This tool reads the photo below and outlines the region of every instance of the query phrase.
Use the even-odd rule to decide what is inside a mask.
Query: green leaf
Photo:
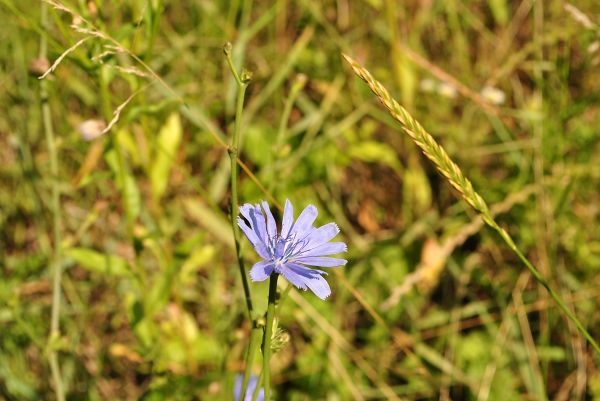
[[[178,113],[174,112],[168,117],[167,121],[160,131],[156,143],[154,163],[152,165],[150,171],[150,176],[152,187],[152,192],[154,200],[159,200],[164,194],[166,190],[171,170],[175,157],[177,149],[181,141],[182,133],[182,128],[180,118]]]
[[[65,251],[65,255],[73,259],[82,267],[90,271],[101,273],[114,276],[126,276],[132,273],[126,260],[120,257],[113,255],[104,254],[88,248],[70,248]]]
[[[119,160],[118,155],[115,149],[111,149],[105,153],[105,159],[114,175],[117,186],[121,191],[127,214],[128,219],[131,223],[138,217],[141,209],[141,196],[134,177],[130,172],[123,157],[122,164]]]
[[[141,208],[141,198],[139,190],[136,182],[134,178],[131,174],[127,174],[125,177],[123,192],[124,200],[127,205],[127,209],[129,213],[128,218],[132,221],[136,219],[139,215]]]
[[[501,26],[506,26],[509,19],[509,12],[508,5],[506,0],[490,0],[488,3],[494,19],[497,24]]]
[[[402,175],[403,167],[398,158],[395,151],[387,144],[374,141],[363,141],[351,146],[349,149],[349,155],[353,158],[366,162],[373,163],[380,163],[388,166],[394,170],[398,175]]]

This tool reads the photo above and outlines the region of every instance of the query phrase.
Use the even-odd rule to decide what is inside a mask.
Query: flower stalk
[[[238,169],[239,143],[243,108],[246,89],[250,79],[250,74],[244,70],[240,76],[235,67],[231,56],[232,52],[232,44],[228,42],[223,46],[223,51],[230,70],[235,79],[238,88],[234,126],[231,144],[228,150],[230,158],[231,178],[231,186],[230,215],[236,251],[236,255],[243,288],[246,305],[249,317],[252,323],[252,328],[246,358],[246,362],[241,391],[242,400],[246,393],[251,376],[252,367],[257,347],[259,343],[261,330],[258,326],[257,322],[253,315],[253,306],[251,292],[245,269],[240,243],[240,229],[236,222],[236,216],[239,210],[238,187]]]
[[[475,190],[471,183],[464,175],[457,164],[452,161],[448,154],[422,126],[391,96],[385,87],[372,76],[368,70],[363,67],[350,57],[343,55],[346,60],[351,66],[355,74],[365,81],[371,90],[385,107],[391,116],[400,123],[404,131],[416,144],[429,159],[434,163],[440,173],[445,176],[450,184],[461,193],[464,200],[479,213],[485,223],[499,233],[500,237],[525,265],[537,282],[543,286],[566,316],[574,323],[580,333],[585,337],[596,352],[600,355],[600,347],[574,313],[569,309],[560,296],[549,284],[539,271],[525,256],[517,246],[508,232],[499,226],[492,215],[485,201]]]
[[[268,300],[268,304],[266,321],[265,332],[263,339],[263,376],[264,384],[265,400],[270,400],[270,368],[271,346],[271,339],[273,332],[273,324],[275,309],[277,286],[277,282],[279,275],[278,273],[272,273],[270,277]]]
[[[241,394],[245,396],[252,375],[251,374],[252,366],[254,361],[257,348],[258,348],[262,330],[257,323],[255,319],[252,322],[252,327],[247,353],[246,360],[246,364],[243,379],[242,386],[242,390]]]
[[[239,141],[240,135],[242,114],[246,89],[250,79],[249,74],[243,72],[241,77],[236,71],[231,57],[232,45],[228,41],[223,49],[229,67],[236,81],[238,87],[238,91],[236,103],[236,109],[233,134],[231,144],[228,150],[231,163],[231,198],[230,202],[231,210],[230,214],[239,269],[242,281],[245,299],[248,312],[250,319],[253,319],[252,313],[253,309],[251,293],[244,266],[240,243],[240,230],[236,222],[236,216],[239,208],[238,191],[238,168],[237,161],[239,153]]]

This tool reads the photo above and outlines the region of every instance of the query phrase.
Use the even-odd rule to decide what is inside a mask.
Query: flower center
[[[281,266],[296,256],[303,251],[308,242],[305,238],[301,239],[297,239],[297,234],[293,234],[293,235],[283,238],[278,235],[273,237],[270,241],[269,247],[269,251],[272,256],[272,261],[276,263],[277,266]]]

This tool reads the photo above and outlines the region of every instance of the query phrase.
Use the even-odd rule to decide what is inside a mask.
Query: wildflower
[[[79,124],[78,129],[83,139],[87,141],[91,141],[101,136],[105,133],[106,124],[103,120],[97,119],[88,119]]]
[[[453,99],[457,98],[458,94],[457,88],[452,84],[445,82],[440,82],[437,87],[437,91],[440,95],[450,99]]]
[[[497,88],[490,86],[485,86],[481,92],[481,96],[483,97],[492,103],[496,105],[501,105],[505,102],[506,98],[506,94],[501,90]]]
[[[312,205],[306,207],[294,223],[294,216],[293,207],[290,201],[286,200],[281,228],[278,234],[276,223],[267,203],[262,201],[262,210],[260,205],[243,204],[240,208],[240,212],[244,219],[238,216],[238,224],[259,255],[263,260],[255,264],[250,271],[250,276],[253,281],[264,281],[274,272],[282,275],[291,283],[298,288],[304,290],[308,288],[321,299],[327,298],[331,293],[328,282],[321,276],[328,273],[321,271],[306,266],[331,267],[344,266],[347,260],[326,256],[348,251],[344,242],[328,242],[339,233],[339,229],[335,223],[330,223],[318,228],[312,226],[318,214],[317,208]]]
[[[234,401],[252,401],[254,392],[258,383],[258,379],[255,375],[251,375],[248,383],[245,395],[243,399],[241,397],[242,388],[243,384],[243,374],[238,374],[235,379],[234,390]],[[264,389],[260,387],[256,400],[259,401],[264,401]]]

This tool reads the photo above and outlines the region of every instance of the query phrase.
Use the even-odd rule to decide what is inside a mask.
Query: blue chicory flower
[[[245,396],[243,400],[240,398],[242,389],[243,381],[243,374],[237,374],[235,379],[234,388],[234,400],[237,401],[252,401],[254,392],[258,383],[258,379],[255,375],[251,375],[248,383]],[[256,400],[259,401],[264,401],[264,389],[260,387]]]
[[[308,288],[321,299],[327,298],[331,293],[328,282],[321,276],[328,273],[321,271],[306,266],[331,267],[343,266],[348,262],[344,259],[335,258],[327,256],[347,251],[346,243],[340,242],[328,242],[339,233],[339,229],[335,223],[330,223],[318,228],[312,226],[318,214],[317,208],[312,205],[306,207],[294,223],[294,216],[293,207],[290,201],[286,200],[280,233],[267,202],[262,201],[260,205],[245,204],[239,208],[242,218],[238,215],[237,222],[256,251],[263,260],[255,264],[250,271],[250,276],[253,281],[264,281],[274,272],[281,274],[291,283],[298,288],[304,290]]]

